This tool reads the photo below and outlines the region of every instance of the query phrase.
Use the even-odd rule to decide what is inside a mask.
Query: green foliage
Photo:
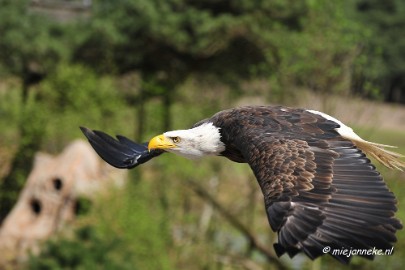
[[[100,235],[91,227],[82,227],[76,231],[74,239],[57,239],[47,242],[40,256],[36,257],[34,256],[30,258],[28,269],[54,270],[71,269],[137,269],[125,258],[130,256],[123,246],[123,241],[120,239],[105,239]],[[110,254],[121,247],[123,251],[119,258],[117,258]]]
[[[38,106],[44,112],[52,112],[51,114],[46,113],[45,125],[41,128],[46,130],[45,138],[49,148],[50,142],[54,143],[56,148],[59,149],[68,141],[75,137],[79,134],[78,126],[82,125],[107,129],[112,128],[116,125],[117,119],[125,115],[126,110],[121,95],[116,89],[113,79],[108,77],[99,77],[91,70],[80,65],[61,64],[53,71],[41,85],[37,94]],[[58,138],[57,141],[52,141],[52,138]]]
[[[54,38],[60,33],[58,25],[50,23],[45,17],[34,15],[27,10],[28,0],[0,0],[0,75],[14,75],[19,78],[21,87],[19,104],[13,104],[19,108],[18,119],[8,119],[17,122],[18,134],[20,138],[16,152],[11,165],[11,169],[1,184],[0,203],[0,221],[4,218],[13,205],[30,169],[32,160],[42,141],[44,112],[41,108],[36,106],[36,102],[29,90],[31,86],[41,80],[44,75],[55,66],[58,61],[66,56],[67,52],[61,38]]]
[[[11,163],[12,168],[8,174],[0,184],[0,221],[4,218],[11,209],[18,197],[18,195],[24,184],[32,163],[33,158],[41,143],[43,133],[43,121],[45,118],[45,113],[35,102],[34,98],[30,97],[23,104],[21,95],[16,95],[16,91],[4,94],[1,104],[5,105],[2,112],[7,118],[0,122],[1,127],[13,132],[8,132],[4,139],[6,141],[12,141],[16,148],[16,153]],[[18,129],[19,133],[16,134],[15,129]]]
[[[89,26],[92,32],[84,42],[78,53],[80,59],[100,70],[104,67],[97,64],[101,62],[115,63],[116,70],[123,72],[136,69],[146,76],[155,76],[161,80],[172,85],[176,85],[184,81],[190,74],[197,73],[215,76],[219,80],[231,83],[240,78],[249,78],[254,72],[256,76],[277,68],[274,64],[274,57],[267,51],[274,45],[268,42],[268,36],[275,34],[273,30],[278,26],[294,29],[300,28],[300,19],[305,13],[305,7],[301,2],[291,1],[284,2],[278,1],[270,3],[266,1],[234,1],[230,2],[212,1],[185,1],[144,0],[118,1],[113,2],[101,0],[95,3],[94,19]],[[113,54],[103,54],[108,48],[112,48]],[[97,51],[93,49],[95,43],[99,44]]]
[[[302,28],[298,31],[291,31],[287,28],[279,28],[277,35],[272,37],[275,46],[278,50],[279,66],[277,70],[271,77],[271,81],[278,91],[274,94],[281,95],[295,94],[285,89],[293,89],[298,87],[302,87],[325,94],[348,93],[350,89],[351,77],[350,70],[358,50],[358,43],[363,37],[359,24],[351,20],[347,15],[348,9],[348,3],[340,1],[322,1],[315,0],[311,1],[307,1],[307,14],[301,18]]]
[[[18,121],[19,121],[22,108],[21,101],[21,97],[19,94],[19,85],[10,82],[10,83],[4,85],[7,91],[0,91],[0,130],[2,130],[0,135],[3,142],[12,142],[16,136],[15,132],[18,126]]]
[[[357,71],[358,83],[356,91],[360,92],[366,90],[365,94],[369,94],[370,90],[372,95],[375,90],[370,85],[370,81],[373,86],[381,90],[384,96],[387,101],[405,102],[405,82],[404,78],[405,70],[405,37],[404,33],[405,25],[405,2],[400,0],[391,0],[387,1],[375,0],[370,1],[356,0],[357,11],[354,15],[357,20],[368,30],[368,36],[361,43],[363,49],[361,62],[362,60],[365,64]]]
[[[67,55],[67,51],[59,34],[61,31],[59,30],[60,26],[54,23],[50,23],[45,17],[32,14],[27,10],[28,0],[0,0],[0,31],[1,35],[0,42],[0,74],[10,73],[23,77],[27,77],[29,72],[38,72],[42,73],[48,71],[55,66],[55,63]]]
[[[155,192],[148,183],[128,183],[124,189],[110,188],[110,193],[99,198],[88,215],[82,218],[81,225],[76,231],[73,237],[63,236],[46,242],[40,255],[31,257],[25,269],[146,269],[172,269],[167,249],[170,239],[168,228],[166,227],[162,210],[156,202],[156,198],[149,195]]]
[[[5,94],[2,103],[6,105],[0,112],[9,117],[3,127],[12,128],[14,124],[19,131],[19,137],[11,133],[8,136],[13,138],[18,147],[11,165],[12,169],[1,183],[0,202],[0,219],[4,218],[15,202],[21,189],[24,184],[30,170],[33,158],[40,147],[44,143],[43,149],[53,152],[59,151],[71,140],[80,135],[79,126],[98,126],[99,128],[114,127],[118,120],[125,112],[124,104],[120,96],[117,92],[112,78],[99,78],[90,70],[78,65],[60,64],[35,91],[30,91],[24,102],[22,96],[12,92]],[[14,106],[8,106],[8,102]]]

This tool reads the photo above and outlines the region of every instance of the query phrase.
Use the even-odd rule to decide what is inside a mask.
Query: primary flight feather
[[[405,166],[400,154],[384,149],[390,146],[373,143],[362,139],[350,128],[331,116],[317,111],[276,106],[246,106],[222,111],[197,123],[190,129],[169,131],[155,137],[145,144],[138,144],[122,136],[117,136],[117,140],[102,132],[81,128],[83,132],[95,150],[106,162],[118,168],[133,168],[165,152],[171,152],[189,158],[198,158],[209,155],[219,155],[240,163],[248,163],[255,175],[264,196],[265,208],[271,228],[278,233],[278,242],[274,246],[276,252],[279,257],[285,253],[292,257],[301,251],[313,260],[325,253],[325,247],[332,249],[390,249],[396,241],[395,232],[402,228],[402,224],[395,216],[397,201],[384,182],[382,177],[366,156],[370,155],[388,167],[402,170]],[[351,255],[328,252],[336,259],[343,263],[349,263]],[[363,253],[362,256],[372,259],[374,254]]]

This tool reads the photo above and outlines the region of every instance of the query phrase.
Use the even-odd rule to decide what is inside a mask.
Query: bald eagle
[[[152,138],[148,143],[138,144],[122,136],[114,138],[100,131],[94,131],[81,127],[83,132],[96,152],[107,162],[116,168],[133,168],[167,151],[192,159],[210,155],[224,156],[234,162],[248,163],[254,174],[263,193],[265,208],[270,226],[278,235],[278,243],[273,244],[278,257],[286,253],[291,257],[302,251],[310,258],[314,259],[326,253],[343,263],[349,263],[353,255],[341,251],[356,249],[361,251],[355,253],[371,260],[377,254],[372,249],[390,250],[396,241],[395,232],[402,228],[402,224],[394,215],[397,210],[395,196],[388,189],[381,175],[371,163],[366,154],[374,158],[387,167],[399,169],[405,168],[405,163],[400,160],[401,155],[385,149],[389,146],[366,141],[357,135],[352,129],[333,117],[317,111],[279,106],[247,106],[220,111],[211,117],[198,122],[191,129],[169,131]]]

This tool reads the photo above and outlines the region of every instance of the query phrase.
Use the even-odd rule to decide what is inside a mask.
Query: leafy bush
[[[125,106],[122,97],[115,87],[113,79],[108,77],[99,77],[91,70],[80,65],[61,64],[41,85],[38,95],[39,108],[45,112],[47,116],[42,127],[46,128],[46,136],[44,141],[47,141],[47,147],[54,145],[56,149],[60,149],[70,140],[80,134],[78,127],[83,125],[100,129],[108,130],[118,124],[121,117],[125,111]],[[55,139],[56,137],[58,141],[51,141]]]
[[[95,231],[96,230],[88,225],[77,230],[74,239],[57,239],[47,242],[40,256],[36,257],[31,257],[28,269],[54,270],[61,269],[137,269],[125,258],[131,256],[126,249],[121,247],[125,244],[122,239],[106,239]],[[114,250],[122,248],[120,254],[122,257],[116,257],[111,254]]]
[[[171,269],[169,255],[166,249],[170,240],[169,232],[164,221],[164,216],[154,197],[149,195],[154,192],[150,185],[143,183],[136,184],[130,183],[124,190],[112,189],[109,194],[101,196],[87,216],[80,219],[81,224],[72,237],[64,236],[46,242],[38,256],[32,256],[26,265],[26,269],[109,269]]]

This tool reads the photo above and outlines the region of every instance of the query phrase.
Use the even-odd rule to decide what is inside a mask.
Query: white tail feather
[[[384,149],[387,148],[397,148],[394,146],[386,145],[370,142],[364,140],[359,136],[349,127],[344,124],[340,121],[333,117],[324,113],[312,110],[307,110],[308,112],[319,115],[340,125],[335,129],[342,137],[352,141],[353,143],[367,155],[369,155],[374,158],[380,162],[385,166],[392,169],[397,169],[403,171],[405,168],[405,161],[399,160],[405,156],[398,153]]]
[[[387,167],[391,169],[397,169],[401,171],[405,168],[405,162],[400,159],[404,157],[404,155],[385,149],[384,147],[397,148],[393,146],[385,145],[366,141],[364,140],[353,140],[356,146],[360,149],[367,155],[369,155],[377,160],[382,164]]]

